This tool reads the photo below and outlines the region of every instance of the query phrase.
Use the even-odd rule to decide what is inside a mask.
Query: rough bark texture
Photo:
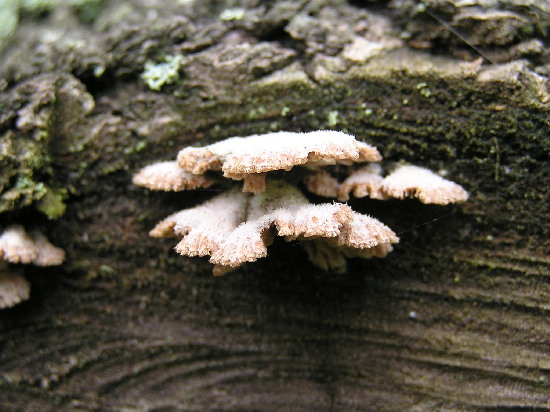
[[[0,407],[3,411],[266,410],[465,410],[519,408],[550,409],[550,312],[549,104],[547,40],[550,17],[544,2],[519,1],[481,2],[464,11],[464,2],[414,2],[322,1],[189,1],[172,2],[69,2],[39,11],[14,3],[12,10],[19,26],[4,41],[0,78],[0,224],[18,223],[41,228],[69,256],[62,267],[50,269],[24,268],[32,287],[30,301],[0,313]],[[387,161],[403,161],[442,170],[471,192],[468,203],[455,207],[424,206],[414,201],[351,201],[355,209],[378,217],[401,235],[399,247],[384,260],[352,260],[348,274],[336,276],[313,269],[300,249],[283,242],[273,245],[269,257],[219,279],[211,276],[207,261],[176,256],[172,240],[149,239],[147,232],[164,216],[212,196],[209,191],[168,194],[151,193],[131,185],[132,172],[156,159],[171,158],[185,145],[275,130],[309,131],[322,128],[344,130],[378,146]],[[156,92],[141,78],[146,62],[162,63],[167,56],[181,56],[179,70]],[[467,60],[479,56],[442,26],[433,15],[450,23],[495,63]],[[366,44],[358,37],[379,44],[372,52],[365,54]]]

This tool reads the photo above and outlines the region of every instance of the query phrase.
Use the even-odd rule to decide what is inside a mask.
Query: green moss
[[[164,84],[172,84],[179,80],[179,69],[183,56],[181,55],[176,55],[174,56],[165,56],[164,62],[158,63],[151,61],[147,61],[145,64],[144,71],[141,77],[151,90],[159,91]]]
[[[330,111],[327,115],[327,122],[328,126],[332,127],[336,126],[339,122],[339,115],[338,111]]]
[[[67,197],[67,191],[63,189],[54,190],[50,188],[46,188],[46,192],[44,196],[37,202],[36,207],[39,211],[46,215],[50,219],[56,219],[64,214],[66,207],[64,201]]]
[[[267,113],[266,107],[260,106],[259,107],[251,109],[248,113],[248,118],[249,120],[253,120],[263,116]]]
[[[420,94],[425,97],[427,98],[431,96],[432,93],[430,89],[426,88],[424,88],[420,90]]]
[[[0,200],[0,213],[29,205],[43,198],[47,194],[47,189],[43,183],[34,181],[31,176],[25,175],[19,175],[16,180],[15,184],[9,189],[1,193]]]
[[[37,193],[41,193],[43,189],[43,184],[41,183],[35,184],[31,178],[24,176],[23,176],[19,178],[18,179],[15,185],[15,188],[22,191],[24,190],[28,190],[29,189],[35,191],[35,189]],[[45,190],[42,194],[42,195],[45,194]]]
[[[106,264],[103,264],[99,266],[99,274],[102,276],[107,276],[111,275],[115,273],[115,269],[112,267]]]
[[[425,82],[421,82],[417,84],[416,87],[420,92],[421,95],[427,98],[430,97],[432,93],[430,89],[427,86],[429,85]]]
[[[129,146],[123,149],[123,153],[126,155],[129,155],[133,153],[139,152],[143,150],[147,147],[148,143],[146,140],[141,140],[135,143],[135,145]]]

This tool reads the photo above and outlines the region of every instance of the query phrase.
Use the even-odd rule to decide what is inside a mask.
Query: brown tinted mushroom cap
[[[63,249],[57,247],[50,243],[46,237],[42,233],[37,231],[33,231],[31,235],[35,245],[38,251],[36,258],[31,262],[38,266],[52,266],[61,265],[65,258],[65,253]]]
[[[389,197],[382,192],[382,186],[383,178],[381,175],[381,168],[379,164],[372,163],[351,173],[343,182],[339,187],[337,196],[339,201],[345,201],[349,200],[349,194],[353,192],[354,197],[361,198],[367,196],[374,199],[386,199]]]
[[[134,184],[153,190],[172,191],[177,191],[190,190],[198,188],[207,188],[213,184],[214,180],[202,175],[198,175],[185,171],[178,166],[177,162],[173,161],[166,161],[150,165],[143,168],[135,174],[132,180]]]
[[[5,266],[0,264],[0,309],[8,308],[28,299],[30,292],[30,285],[22,275],[8,270]]]
[[[381,244],[399,243],[399,239],[391,229],[376,219],[353,211],[353,219],[344,226],[337,237],[338,244],[359,250],[369,249]]]
[[[399,167],[384,179],[382,186],[382,191],[388,196],[401,199],[405,197],[417,197],[422,203],[431,204],[446,205],[450,203],[457,203],[466,201],[468,197],[468,193],[459,185],[443,178],[431,171],[427,169],[415,166],[407,165]]]
[[[309,175],[304,178],[304,184],[306,189],[311,193],[324,197],[335,198],[338,196],[339,186],[338,180],[327,172],[327,171],[320,169]]]
[[[335,245],[350,248],[372,248],[382,243],[396,242],[397,238],[393,232],[375,219],[354,212],[346,205],[336,203],[316,205],[310,203],[298,189],[286,183],[277,181],[268,181],[267,190],[261,194],[254,196],[240,192],[235,189],[217,196],[199,206],[176,213],[167,218],[151,232],[155,235],[169,235],[173,233],[184,236],[175,248],[178,253],[188,256],[210,256],[210,262],[215,265],[215,274],[222,274],[238,267],[244,263],[254,261],[267,255],[267,249],[276,235],[284,237],[287,241],[297,239],[303,241],[319,238],[333,239]]]
[[[0,237],[0,257],[11,263],[34,264],[38,266],[46,266],[59,265],[63,262],[65,255],[64,251],[50,243],[44,235],[40,232],[35,230],[29,236],[23,227],[18,225],[12,225],[5,230]]]
[[[176,251],[182,255],[189,256],[202,256],[211,255],[221,248],[227,239],[238,226],[245,221],[249,194],[241,192],[236,188],[219,195],[200,205],[183,211],[178,214],[174,230],[175,234],[184,236],[176,247]]]
[[[356,140],[353,136],[338,131],[317,131],[306,133],[279,132],[260,135],[255,135],[243,138],[235,137],[201,148],[188,147],[178,153],[178,164],[182,169],[197,174],[203,173],[207,170],[221,170],[224,176],[236,180],[243,180],[247,175],[263,173],[278,170],[289,170],[298,165],[319,165],[350,164],[354,162],[375,162],[381,160],[381,156],[375,147]]]
[[[31,264],[37,257],[39,252],[32,238],[27,234],[22,226],[18,225],[12,225],[5,230],[0,236],[0,249],[3,259],[11,263],[16,263]]]
[[[63,262],[65,255],[63,250],[52,245],[43,234],[38,231],[33,231],[29,236],[26,232],[24,228],[18,225],[12,225],[5,230],[0,237],[0,258],[4,258],[5,262],[0,262],[0,309],[10,307],[29,298],[30,285],[23,276],[15,272],[7,266],[7,262],[13,263],[34,264],[38,266],[42,266],[59,265]]]

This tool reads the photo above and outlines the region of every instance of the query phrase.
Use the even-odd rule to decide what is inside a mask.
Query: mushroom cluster
[[[4,260],[0,262],[0,309],[11,307],[29,298],[30,285],[23,275],[19,273],[15,267],[8,264],[33,264],[37,266],[49,266],[60,265],[63,261],[65,257],[64,251],[50,243],[46,237],[40,232],[35,230],[28,234],[23,227],[18,225],[11,225],[0,236],[0,259]]]
[[[152,190],[175,191],[209,187],[222,181],[222,177],[243,182],[242,189],[232,187],[200,205],[174,213],[158,223],[149,234],[154,237],[181,237],[175,251],[185,256],[210,256],[210,262],[214,264],[214,275],[221,275],[267,255],[267,248],[277,235],[288,241],[298,241],[313,264],[323,269],[339,272],[346,271],[346,257],[385,257],[399,239],[392,230],[376,219],[353,211],[348,205],[341,203],[312,204],[296,185],[280,179],[281,171],[289,171],[296,166],[303,166],[300,176],[306,190],[317,195],[347,201],[350,195],[379,199],[417,197],[424,203],[445,204],[466,201],[468,194],[462,187],[420,167],[402,166],[384,178],[379,163],[383,158],[376,148],[342,132],[334,131],[316,131],[307,133],[280,132],[246,137],[235,137],[200,148],[188,147],[180,151],[176,161],[160,162],[141,169],[133,178],[134,183]],[[365,167],[352,171],[341,183],[326,166],[350,166],[355,163],[370,163]]]

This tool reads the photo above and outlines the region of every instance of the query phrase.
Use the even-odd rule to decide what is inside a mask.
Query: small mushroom
[[[306,252],[310,261],[316,266],[326,271],[332,271],[338,273],[345,273],[347,266],[347,262],[346,258],[353,258],[357,257],[361,258],[384,257],[394,249],[390,243],[383,243],[373,247],[365,249],[357,249],[338,245],[331,239],[315,239],[310,241],[302,243],[301,246]]]
[[[47,266],[58,265],[63,262],[65,255],[63,250],[52,245],[43,234],[35,230],[29,235],[21,225],[12,225],[5,230],[0,236],[0,256],[6,261],[12,263],[34,264],[38,266]]]
[[[264,177],[257,175],[276,170],[289,170],[298,165],[306,165],[321,166],[339,164],[349,165],[355,162],[376,162],[381,160],[381,155],[375,147],[356,140],[353,136],[337,131],[316,131],[307,133],[280,132],[249,136],[244,138],[235,137],[200,148],[187,147],[178,153],[178,164],[183,170],[196,174],[202,174],[208,170],[215,170],[222,171],[224,177],[236,180],[245,180],[244,191],[250,191],[254,193],[261,193],[265,187]]]
[[[18,225],[12,225],[5,230],[0,236],[0,255],[6,261],[13,263],[31,264],[38,256],[38,250],[34,242],[25,231],[23,227]]]
[[[65,258],[65,253],[63,249],[57,247],[50,243],[46,237],[40,232],[35,230],[30,234],[33,240],[36,248],[38,252],[36,258],[31,262],[37,266],[54,266],[61,265]]]
[[[431,204],[446,205],[450,203],[459,203],[468,200],[468,193],[459,185],[443,178],[428,169],[410,165],[405,165],[399,167],[384,179],[382,185],[382,190],[384,194],[390,197],[402,199],[405,197],[417,197],[422,203]]]
[[[322,197],[335,198],[338,196],[339,188],[339,181],[325,170],[319,169],[313,173],[305,177],[303,182],[308,192],[315,194]]]
[[[30,284],[23,276],[15,272],[8,270],[7,266],[4,262],[0,262],[0,309],[8,308],[28,299],[30,292]]]
[[[368,197],[375,199],[385,200],[391,198],[417,197],[422,203],[431,204],[446,205],[450,203],[458,203],[466,201],[469,194],[459,185],[443,178],[428,169],[410,165],[401,165],[383,179],[380,165],[375,162],[354,171],[337,187],[337,196],[328,197],[337,197],[339,201],[348,201],[351,193],[357,198]],[[306,187],[314,193],[319,194],[324,188],[311,190],[311,186],[306,183]],[[331,187],[335,184],[327,178],[326,179]]]
[[[151,190],[168,191],[178,191],[189,190],[199,188],[207,188],[213,184],[214,180],[203,175],[199,175],[184,171],[178,165],[176,161],[165,161],[152,164],[143,168],[133,176],[133,183]]]
[[[0,262],[0,309],[10,307],[22,301],[27,300],[29,296],[30,286],[23,276],[15,272],[8,266],[6,262],[13,263],[33,264],[39,266],[47,266],[60,265],[63,261],[65,257],[65,252],[61,249],[51,244],[43,234],[36,230],[28,234],[22,226],[18,225],[12,225],[5,230],[0,236],[0,256],[5,262]]]
[[[182,235],[183,239],[175,246],[178,253],[188,256],[210,256],[210,262],[215,265],[214,274],[222,274],[234,269],[247,262],[252,262],[267,255],[267,248],[277,235],[283,237],[288,241],[297,240],[304,243],[320,238],[331,240],[333,248],[356,249],[371,249],[383,244],[395,243],[399,240],[389,228],[373,218],[353,212],[349,206],[337,203],[316,205],[309,202],[298,189],[291,185],[280,181],[268,181],[265,192],[255,196],[234,189],[215,197],[199,206],[173,214],[157,225],[150,234],[154,236]],[[379,251],[357,255],[367,257],[380,255]],[[312,263],[318,263],[313,254],[309,252]]]
[[[355,171],[348,176],[339,187],[337,196],[339,201],[345,201],[349,200],[349,195],[352,191],[355,197],[360,198],[367,196],[374,199],[387,199],[388,197],[382,190],[383,178],[381,175],[381,168],[379,164],[370,164]]]

